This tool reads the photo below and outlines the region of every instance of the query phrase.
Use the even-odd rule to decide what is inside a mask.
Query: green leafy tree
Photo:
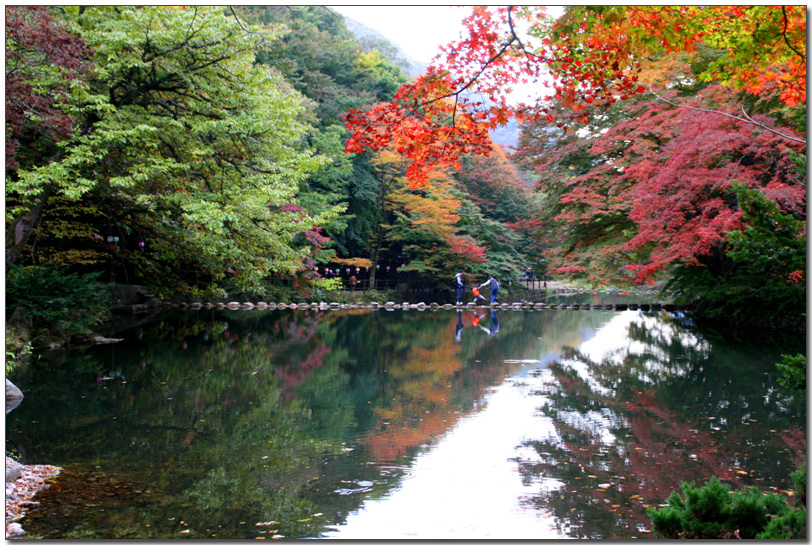
[[[394,46],[383,40],[362,43],[349,31],[340,15],[323,6],[310,6],[294,9],[284,6],[234,8],[252,21],[287,29],[283,36],[258,51],[257,61],[277,69],[300,92],[314,102],[315,129],[307,141],[311,147],[332,160],[331,166],[303,179],[299,188],[299,202],[315,215],[339,202],[347,211],[325,225],[325,233],[331,240],[328,248],[332,246],[343,255],[359,255],[366,251],[375,221],[378,187],[369,162],[371,154],[349,156],[342,151],[348,135],[342,116],[346,111],[390,99],[407,78],[401,68],[403,61],[398,57]],[[336,254],[325,251],[323,260],[334,258]]]
[[[87,72],[89,51],[83,39],[68,28],[55,9],[44,6],[7,6],[5,10],[6,51],[5,56],[6,96],[6,169],[7,181],[16,181],[18,169],[41,165],[44,160],[57,160],[63,154],[58,143],[70,136],[76,119],[62,109],[68,100],[69,89],[82,81]],[[9,224],[7,215],[6,263],[10,264],[18,260],[31,235],[32,230],[39,220],[50,193],[50,186],[27,199],[24,207],[11,217],[14,221]]]
[[[95,66],[85,85],[76,85],[64,110],[78,120],[74,136],[63,142],[61,157],[36,167],[18,171],[18,178],[7,185],[7,195],[16,201],[7,211],[7,222],[13,223],[44,195],[58,194],[77,201],[96,197],[103,203],[118,202],[138,215],[131,223],[111,214],[106,228],[124,236],[136,232],[152,251],[144,265],[150,279],[182,286],[189,282],[178,274],[184,263],[208,277],[213,293],[228,274],[239,289],[259,289],[266,274],[297,271],[309,249],[293,245],[294,236],[329,220],[339,210],[331,209],[318,216],[308,216],[294,206],[299,181],[326,163],[305,149],[307,103],[278,73],[254,62],[256,49],[278,38],[278,32],[250,27],[214,6],[181,8],[152,6],[135,8],[99,7],[65,8],[66,16],[94,53]]]

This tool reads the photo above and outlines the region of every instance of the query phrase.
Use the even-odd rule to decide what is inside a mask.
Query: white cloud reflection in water
[[[687,372],[686,367],[678,365],[670,366],[670,355],[663,350],[651,344],[629,339],[629,329],[632,324],[640,325],[666,347],[677,335],[682,346],[689,347],[701,353],[708,353],[712,347],[709,342],[697,336],[678,329],[671,323],[656,316],[648,316],[641,312],[633,311],[624,311],[618,313],[590,339],[582,343],[578,348],[579,354],[591,362],[602,365],[623,365],[627,356],[640,356],[646,354],[651,356],[645,368],[647,374],[639,377],[644,382],[653,383],[655,378],[668,374],[672,376],[680,376]],[[561,364],[576,371],[592,391],[608,397],[614,397],[614,391],[602,385],[590,372],[588,365],[583,361],[572,359],[564,359]]]
[[[323,537],[349,539],[557,539],[567,538],[555,529],[553,516],[522,500],[560,488],[564,484],[553,479],[524,483],[515,460],[518,456],[525,460],[539,457],[532,449],[519,447],[525,440],[547,438],[555,442],[557,434],[552,421],[537,411],[541,397],[531,394],[541,386],[546,370],[528,377],[524,367],[521,380],[510,379],[490,391],[482,405],[482,410],[471,414],[435,444],[418,455],[401,485],[382,498],[368,500],[356,511],[349,514],[345,523]],[[537,369],[544,365],[536,362]]]
[[[566,484],[558,480],[537,475],[531,479],[520,476],[517,461],[526,464],[540,461],[539,452],[523,445],[534,443],[567,448],[552,419],[540,412],[557,381],[547,367],[548,362],[560,359],[560,364],[576,371],[593,392],[613,397],[615,392],[601,384],[588,363],[600,365],[624,365],[628,356],[648,355],[641,379],[661,377],[665,371],[680,374],[681,366],[670,367],[668,354],[663,349],[629,338],[629,327],[636,323],[667,348],[678,329],[665,320],[633,311],[624,311],[607,318],[597,331],[576,347],[579,357],[562,358],[558,348],[548,350],[536,360],[516,360],[522,364],[507,381],[491,389],[478,410],[467,417],[435,444],[428,446],[418,455],[399,487],[382,497],[368,500],[357,510],[349,514],[344,524],[332,528],[324,537],[343,539],[568,539],[566,519],[556,521],[553,514],[541,508],[531,498],[546,497]],[[595,445],[618,447],[613,429],[625,427],[622,416],[607,408],[585,412],[557,411],[558,424],[587,431]],[[680,330],[680,344],[709,351],[710,343]]]

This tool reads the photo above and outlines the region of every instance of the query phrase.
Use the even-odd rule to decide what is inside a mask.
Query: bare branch
[[[788,47],[800,57],[805,60],[805,55],[797,50],[794,46],[790,43],[786,33],[788,24],[788,19],[786,10],[786,6],[782,6],[782,13],[784,21],[784,25],[782,33],[784,40]]]
[[[742,107],[737,105],[738,109],[742,112],[743,118],[717,110],[700,108],[678,104],[667,99],[657,94],[650,86],[649,91],[658,99],[666,103],[679,108],[684,108],[692,110],[722,115],[739,121],[755,125],[767,131],[786,139],[804,144],[806,144],[805,140],[784,134],[768,126],[757,122],[750,117]]]

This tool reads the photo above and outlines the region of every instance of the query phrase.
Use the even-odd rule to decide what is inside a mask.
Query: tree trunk
[[[380,243],[376,234],[373,238],[372,243],[370,247],[370,252],[371,264],[370,268],[369,289],[372,290],[376,289],[376,280],[377,264],[380,247]]]
[[[18,219],[7,234],[6,265],[6,270],[8,270],[9,266],[17,262],[29,241],[31,234],[45,207],[52,191],[51,187],[46,187],[36,198],[31,208]]]

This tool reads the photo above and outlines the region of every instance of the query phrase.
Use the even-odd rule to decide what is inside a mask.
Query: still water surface
[[[763,490],[786,491],[805,447],[806,398],[780,388],[774,366],[781,353],[806,353],[803,340],[758,339],[757,343],[730,342],[696,331],[688,316],[655,312],[586,310],[422,312],[416,311],[210,311],[163,313],[157,321],[125,333],[121,343],[64,353],[12,377],[27,396],[7,417],[7,446],[27,463],[54,464],[64,469],[56,483],[37,497],[42,506],[23,521],[29,538],[226,538],[453,539],[652,538],[645,508],[659,505],[683,481],[703,482],[714,474],[735,487],[754,485]]]

